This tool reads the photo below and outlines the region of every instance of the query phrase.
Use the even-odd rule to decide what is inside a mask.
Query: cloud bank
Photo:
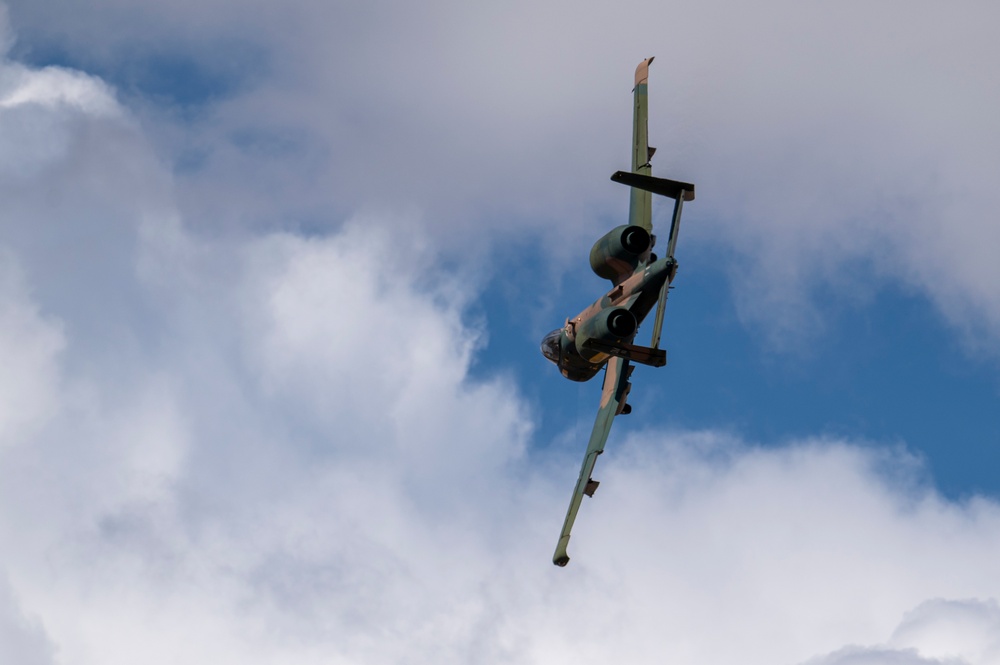
[[[926,483],[919,461],[905,452],[834,440],[808,440],[768,449],[720,432],[649,431],[615,443],[600,466],[603,485],[578,522],[570,568],[557,570],[548,562],[578,462],[577,452],[531,445],[531,410],[512,383],[500,378],[472,379],[468,371],[483,332],[464,319],[465,308],[475,295],[462,275],[444,267],[432,235],[400,233],[400,218],[358,214],[336,233],[271,232],[224,236],[196,233],[176,202],[176,185],[138,123],[100,80],[65,68],[36,70],[5,61],[0,68],[0,141],[18,148],[7,157],[29,167],[0,172],[5,197],[0,284],[0,570],[0,656],[17,663],[466,663],[470,662],[915,663],[995,664],[1000,630],[997,611],[1000,505],[989,499],[947,502]]]
[[[699,203],[690,207],[686,236],[728,246],[741,317],[782,344],[824,329],[828,302],[851,304],[887,286],[926,296],[969,342],[994,349],[1000,325],[1000,279],[990,250],[997,245],[995,173],[1000,172],[998,135],[992,113],[1000,99],[991,64],[1000,55],[992,31],[998,9],[985,1],[946,7],[931,3],[889,2],[860,10],[850,3],[822,5],[777,0],[752,7],[724,1],[697,4],[635,2],[566,8],[555,2],[458,7],[451,3],[283,3],[282,8],[217,0],[146,7],[119,0],[71,1],[56,15],[35,1],[10,0],[12,20],[24,36],[19,51],[43,59],[53,51],[104,72],[133,92],[159,151],[176,165],[184,216],[218,228],[273,227],[275,217],[308,228],[324,228],[359,209],[420,210],[440,246],[485,251],[491,237],[515,237],[552,246],[553,256],[576,256],[621,208],[623,193],[606,178],[627,159],[630,71],[642,57],[657,55],[651,79],[651,140],[661,147],[654,170],[699,183]],[[174,97],[161,72],[178,71],[207,91],[191,99]]]

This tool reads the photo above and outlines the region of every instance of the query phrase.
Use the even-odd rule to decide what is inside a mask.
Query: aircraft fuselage
[[[567,320],[563,328],[551,331],[542,340],[541,349],[544,356],[555,364],[566,378],[576,381],[587,381],[597,374],[614,354],[637,359],[622,352],[632,345],[638,327],[656,304],[659,293],[665,282],[672,281],[678,265],[674,259],[665,258],[651,261],[643,268],[637,270],[576,316]],[[616,327],[614,317],[624,319],[628,316],[619,310],[629,313],[634,321],[624,320]],[[594,324],[602,319],[610,321],[606,325]]]

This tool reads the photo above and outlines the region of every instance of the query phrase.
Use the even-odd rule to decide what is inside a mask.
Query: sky
[[[783,2],[464,3],[60,0],[3,0],[0,9],[0,663],[40,665],[344,663],[633,663],[840,665],[994,665],[1000,662],[1000,230],[997,6],[984,2]],[[696,183],[698,198],[686,206],[664,330],[668,367],[635,370],[631,416],[618,418],[595,474],[601,489],[582,507],[564,570],[550,561],[600,395],[598,383],[568,383],[538,352],[540,338],[607,290],[586,261],[591,243],[626,217],[628,193],[608,177],[629,163],[633,68],[648,56],[653,174]],[[654,206],[654,227],[669,223],[669,205]]]

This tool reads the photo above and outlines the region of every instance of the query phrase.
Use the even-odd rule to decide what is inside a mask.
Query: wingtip
[[[567,553],[567,548],[569,539],[569,535],[561,537],[553,557],[553,562],[556,566],[565,567],[570,559]]]
[[[637,86],[647,82],[649,65],[653,62],[655,56],[651,56],[640,63],[637,67],[635,73],[635,85]]]

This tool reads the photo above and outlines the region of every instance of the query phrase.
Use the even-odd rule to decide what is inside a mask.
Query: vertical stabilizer
[[[651,175],[650,159],[654,150],[648,146],[648,99],[647,90],[648,68],[654,57],[650,57],[639,64],[635,73],[633,129],[632,172],[644,175]],[[631,192],[629,215],[629,224],[641,226],[648,231],[652,232],[651,215],[651,193],[632,187]]]

